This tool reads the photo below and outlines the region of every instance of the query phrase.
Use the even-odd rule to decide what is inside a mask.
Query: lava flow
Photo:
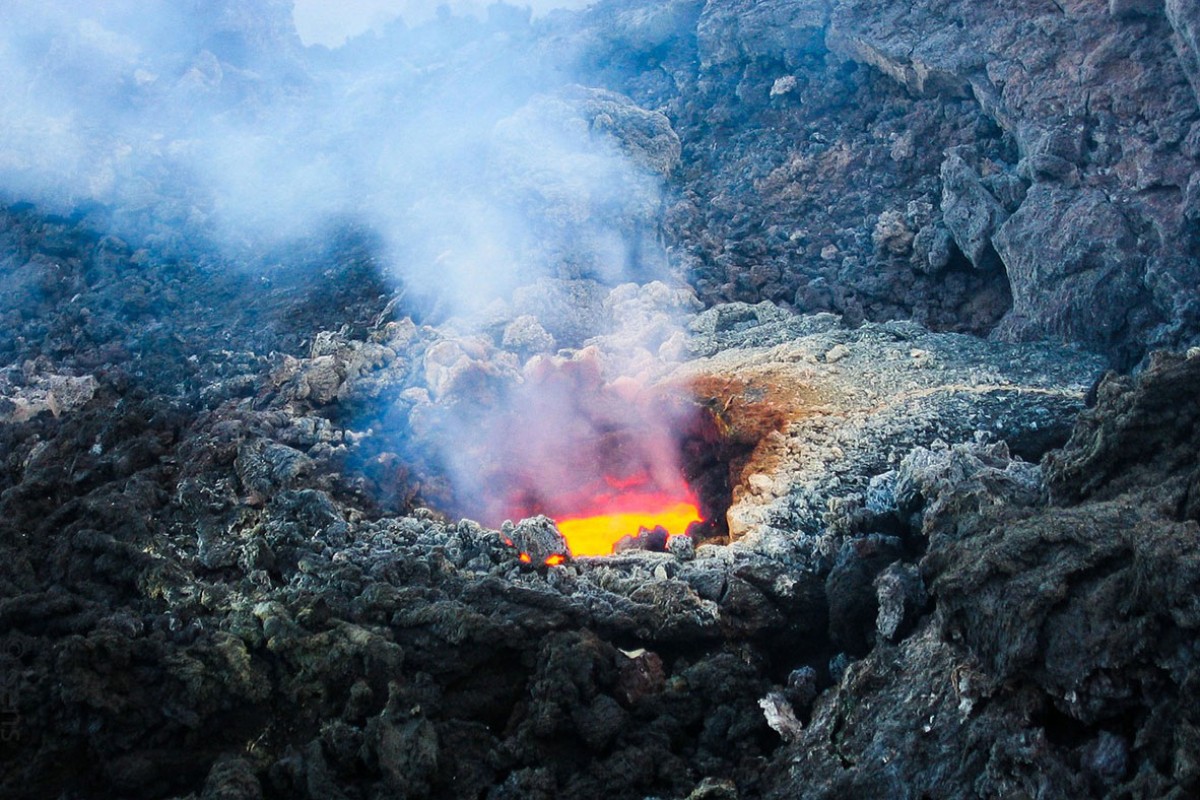
[[[635,493],[611,498],[593,512],[558,517],[556,523],[572,554],[576,556],[610,555],[619,541],[627,536],[632,537],[659,527],[663,528],[669,536],[684,535],[691,524],[703,520],[695,498],[675,498],[664,495]]]
[[[493,527],[543,516],[554,521],[563,541],[533,547],[518,541],[525,563],[554,565],[567,556],[603,556],[627,548],[662,550],[671,536],[686,535],[692,525],[722,512],[713,502],[706,480],[694,488],[689,480],[697,471],[686,468],[695,456],[684,454],[684,442],[691,442],[698,424],[711,420],[686,386],[644,386],[628,377],[607,380],[597,351],[586,349],[570,359],[539,357],[526,364],[520,382],[487,396],[468,411],[457,407],[444,432],[455,445],[446,450],[460,505],[456,512]],[[469,430],[454,423],[467,416],[470,420]]]

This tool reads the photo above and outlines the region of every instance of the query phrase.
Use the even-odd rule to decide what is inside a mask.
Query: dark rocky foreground
[[[396,324],[378,313],[387,295],[345,297],[341,332],[326,331],[313,288],[170,262],[26,209],[6,215],[6,237],[23,262],[4,286],[6,298],[33,291],[46,303],[12,316],[11,365],[4,373],[0,629],[5,687],[4,797],[482,797],[1035,796],[1186,796],[1197,789],[1195,762],[1196,409],[1200,359],[1161,356],[1139,378],[1106,377],[1065,446],[1037,464],[1012,457],[1006,444],[971,434],[983,424],[1032,456],[1063,440],[1098,364],[1083,355],[926,333],[913,324],[847,329],[834,318],[789,318],[767,307],[727,306],[696,317],[688,342],[728,378],[786,366],[772,386],[802,375],[812,412],[781,430],[818,457],[778,468],[782,488],[747,479],[768,509],[737,543],[529,567],[497,532],[408,509],[423,497],[410,460],[375,442],[362,410],[441,373],[416,368],[446,333]],[[853,402],[859,391],[907,382],[912,396]],[[353,276],[359,258],[350,246],[338,255],[338,285]],[[986,424],[961,403],[973,380]],[[241,323],[206,328],[202,321],[237,309]]]
[[[318,798],[1191,797],[1200,794],[1197,652],[1200,496],[1195,209],[1199,17],[1185,2],[910,3],[684,1],[610,4],[504,31],[590,84],[525,112],[583,116],[668,180],[661,200],[639,193],[618,210],[638,241],[695,290],[650,283],[613,287],[567,274],[526,287],[480,329],[408,314],[411,298],[384,279],[370,232],[346,225],[250,259],[220,254],[162,186],[159,212],[91,204],[62,217],[23,202],[0,213],[0,797],[11,798]],[[544,568],[519,559],[546,539],[544,520],[497,532],[456,517],[457,499],[427,436],[431,419],[520,379],[522,363],[570,345],[565,362],[623,357],[643,346],[646,330],[662,331],[639,374],[645,381],[688,386],[725,437],[701,456],[728,479],[728,536]],[[228,3],[220,23],[301,72],[303,65],[274,5]],[[228,71],[231,97],[272,72]],[[571,208],[544,224],[571,229],[589,210]],[[517,174],[495,176],[504,192],[524,186]]]

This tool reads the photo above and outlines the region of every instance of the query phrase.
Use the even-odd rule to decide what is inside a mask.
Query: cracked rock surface
[[[415,368],[425,343],[446,334],[368,314],[359,332],[317,333],[303,351],[268,326],[247,326],[233,342],[221,335],[169,370],[141,370],[136,353],[120,353],[96,370],[91,350],[109,352],[103,338],[75,329],[71,356],[25,349],[13,386],[38,385],[38,374],[88,389],[61,406],[3,424],[6,452],[2,652],[18,736],[5,741],[5,796],[683,796],[731,785],[742,796],[892,791],[899,785],[977,786],[981,795],[1047,783],[1060,791],[1162,794],[1189,784],[1191,557],[1196,532],[1190,396],[1199,361],[1164,355],[1139,378],[1106,377],[1063,450],[1052,451],[1041,468],[1029,459],[1066,440],[1100,363],[1088,355],[928,332],[912,323],[846,327],[835,316],[792,317],[768,306],[726,305],[694,316],[681,350],[696,356],[659,368],[662,381],[725,378],[729,426],[778,425],[762,441],[730,515],[735,542],[575,561],[554,569],[523,564],[505,534],[423,512],[388,511],[415,497],[393,453],[355,454],[374,440],[348,410],[381,395],[428,403],[430,372]],[[162,323],[120,304],[122,277],[94,296],[106,323],[133,335]],[[188,290],[221,301],[225,277],[192,272]],[[61,224],[11,217],[9,223],[47,241],[63,234]],[[504,356],[504,326],[475,354],[484,367]],[[281,287],[274,316],[297,313],[305,298]],[[70,318],[71,310],[53,311],[25,322],[40,327]],[[81,266],[116,242],[81,247]]]
[[[490,158],[466,188],[538,210],[517,245],[531,271],[501,300],[463,316],[390,280],[370,232],[348,224],[254,255],[214,247],[201,200],[152,182],[114,181],[142,192],[130,206],[90,203],[62,213],[6,199],[0,211],[0,797],[201,799],[550,798],[1035,797],[1183,798],[1200,795],[1197,644],[1200,549],[1198,238],[1200,133],[1200,15],[1187,0],[1034,1],[997,7],[963,0],[668,0],[606,0],[583,11],[447,27],[447,49],[389,73],[408,32],[394,27],[346,56],[388,66],[369,98],[419,86],[459,88],[515,52],[582,83],[511,98]],[[558,528],[545,516],[487,527],[464,516],[436,438],[448,418],[466,419],[557,368],[591,391],[672,390],[703,415],[719,441],[706,474],[729,493],[722,531],[600,558],[567,558]],[[213,48],[179,56],[178,73],[144,91],[224,113],[353,84],[337,64],[304,54],[281,2],[224,2],[194,34]],[[614,192],[576,192],[596,146],[625,157]],[[544,129],[565,133],[557,170],[536,177],[522,160]],[[614,236],[641,274],[622,284],[604,273]],[[234,67],[232,41],[262,56],[254,71]],[[53,68],[61,50],[27,42]]]

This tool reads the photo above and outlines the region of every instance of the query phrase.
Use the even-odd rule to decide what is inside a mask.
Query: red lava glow
[[[664,544],[663,529],[669,536],[685,535],[692,523],[703,522],[702,504],[685,477],[683,448],[686,432],[702,412],[691,392],[680,387],[645,386],[629,376],[607,377],[600,351],[588,347],[569,358],[538,356],[525,364],[520,382],[503,391],[482,394],[479,403],[471,407],[469,431],[452,420],[430,419],[431,430],[441,430],[455,443],[449,465],[462,515],[499,529],[505,520],[518,521],[542,515],[554,520],[566,543],[569,555],[544,557],[545,550],[529,548],[518,556],[524,564],[556,566],[571,556],[608,556],[622,539],[648,533],[639,544],[656,548]]]
[[[567,560],[565,555],[557,554],[552,554],[545,559],[544,564],[547,566],[558,566],[562,564]],[[521,551],[518,555],[519,561],[526,564],[532,563],[532,554]],[[510,547],[514,547],[514,541],[509,538],[504,538],[503,543]]]
[[[601,507],[578,515],[560,516],[555,521],[573,556],[598,556],[611,554],[617,542],[626,536],[635,536],[660,526],[672,536],[685,534],[690,524],[703,520],[696,501],[692,497],[674,498],[664,495],[651,495],[632,493],[615,496]]]

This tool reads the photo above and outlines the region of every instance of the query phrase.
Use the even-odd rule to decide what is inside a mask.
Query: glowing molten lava
[[[573,556],[610,555],[617,542],[626,536],[637,536],[641,530],[649,531],[661,526],[670,535],[683,535],[691,524],[703,520],[697,504],[693,499],[676,499],[635,494],[615,498],[602,510],[578,516],[561,516],[555,521]]]
[[[585,348],[569,358],[541,356],[528,360],[519,381],[503,391],[481,378],[491,389],[481,392],[479,402],[425,421],[455,444],[446,450],[461,514],[495,528],[541,516],[554,520],[571,556],[608,556],[627,536],[635,547],[662,549],[669,536],[685,535],[691,525],[713,514],[710,490],[698,495],[685,475],[685,447],[698,420],[709,420],[688,389],[676,386],[645,386],[629,376],[608,376],[599,349]],[[518,557],[531,567],[556,566],[569,560],[554,536],[555,552],[518,541]]]

